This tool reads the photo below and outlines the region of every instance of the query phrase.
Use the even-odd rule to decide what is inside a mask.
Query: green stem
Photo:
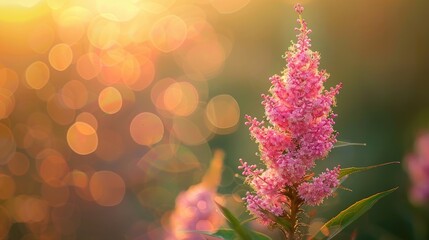
[[[289,240],[293,240],[297,239],[298,230],[299,222],[299,217],[298,215],[301,210],[301,207],[303,203],[303,201],[298,195],[298,193],[295,187],[291,187],[288,194],[287,194],[290,199],[291,203],[290,204],[290,212],[287,217],[287,219],[290,223],[291,225],[290,229],[286,229],[286,239]]]

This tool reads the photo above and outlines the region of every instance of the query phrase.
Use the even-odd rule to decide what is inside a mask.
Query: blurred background
[[[248,218],[240,199],[246,190],[241,186],[242,180],[236,176],[239,157],[253,163],[260,162],[255,155],[258,147],[250,139],[243,122],[245,113],[260,118],[263,114],[260,94],[268,92],[270,75],[281,73],[285,63],[282,55],[295,37],[296,15],[293,10],[294,0],[89,0],[0,0],[0,239],[137,239],[163,239],[178,194],[201,181],[216,148],[225,151],[224,169],[218,190],[231,210],[242,219]],[[339,164],[344,167],[372,165],[392,161],[403,161],[405,155],[413,151],[414,138],[424,129],[429,129],[429,81],[427,76],[429,49],[429,2],[424,0],[362,0],[358,1],[302,0],[305,10],[303,15],[312,30],[313,49],[322,53],[321,66],[331,74],[327,87],[343,82],[343,88],[337,100],[336,128],[342,141],[365,142],[367,147],[356,146],[334,149],[328,158],[320,163],[316,171]],[[402,163],[351,176],[344,185],[354,191],[340,191],[322,207],[308,209],[313,219],[312,226],[316,227],[359,199],[396,186],[400,187],[342,233],[337,239],[428,239],[428,208],[412,206],[408,197],[410,182]]]

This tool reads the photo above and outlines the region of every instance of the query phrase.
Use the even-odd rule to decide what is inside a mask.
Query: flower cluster
[[[410,192],[410,198],[414,203],[421,204],[429,202],[429,132],[421,135],[417,140],[415,146],[415,153],[411,154],[406,157],[406,166],[408,170],[411,179],[412,185]]]
[[[338,175],[340,170],[338,166],[332,170],[327,170],[316,177],[311,171],[316,160],[325,158],[335,143],[337,134],[333,128],[335,114],[332,113],[332,108],[335,104],[335,97],[341,88],[340,84],[328,90],[323,85],[329,76],[324,70],[319,70],[320,54],[311,50],[311,42],[309,35],[311,31],[301,16],[303,9],[301,5],[297,4],[294,9],[299,15],[299,24],[297,42],[292,45],[285,54],[286,68],[281,76],[275,75],[270,78],[272,85],[269,95],[262,95],[267,124],[252,117],[246,116],[251,135],[259,145],[260,157],[266,168],[258,169],[256,165],[251,165],[241,160],[241,168],[246,178],[246,182],[253,188],[255,192],[248,192],[245,198],[248,210],[266,224],[272,224],[271,214],[282,217],[295,218],[292,207],[299,207],[303,204],[316,205],[322,203],[325,198],[331,195],[334,189],[339,186]]]
[[[216,191],[221,179],[222,168],[223,164],[223,152],[217,150],[215,154],[209,169],[206,173],[201,183],[190,187],[189,189],[184,192],[180,193],[176,200],[176,204],[175,209],[170,218],[170,235],[166,240],[203,240],[207,238],[198,233],[192,233],[192,231],[197,231],[214,232],[223,224],[224,220],[223,216],[218,211],[216,202],[223,201],[221,197],[217,195]]]

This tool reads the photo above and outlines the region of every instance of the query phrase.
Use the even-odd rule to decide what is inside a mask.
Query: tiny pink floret
[[[299,14],[303,14],[302,13],[304,10],[304,8],[301,4],[297,3],[297,5],[296,3],[294,7],[295,11]]]

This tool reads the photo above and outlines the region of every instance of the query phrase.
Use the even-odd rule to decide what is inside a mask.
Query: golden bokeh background
[[[236,130],[241,115],[238,103],[233,96],[227,94],[209,95],[209,82],[216,78],[222,70],[233,45],[233,38],[214,27],[211,17],[234,13],[245,7],[250,1],[223,1],[127,0],[123,1],[109,0],[80,1],[76,0],[21,0],[17,1],[0,1],[1,53],[0,78],[0,101],[1,171],[0,179],[1,219],[0,238],[27,239],[96,239],[160,239],[168,224],[161,223],[161,218],[167,218],[178,192],[201,176],[213,153],[207,142],[217,135],[229,134]],[[171,180],[183,173],[190,174],[181,187],[158,184],[160,174]],[[159,231],[153,236],[148,233],[152,231]]]

